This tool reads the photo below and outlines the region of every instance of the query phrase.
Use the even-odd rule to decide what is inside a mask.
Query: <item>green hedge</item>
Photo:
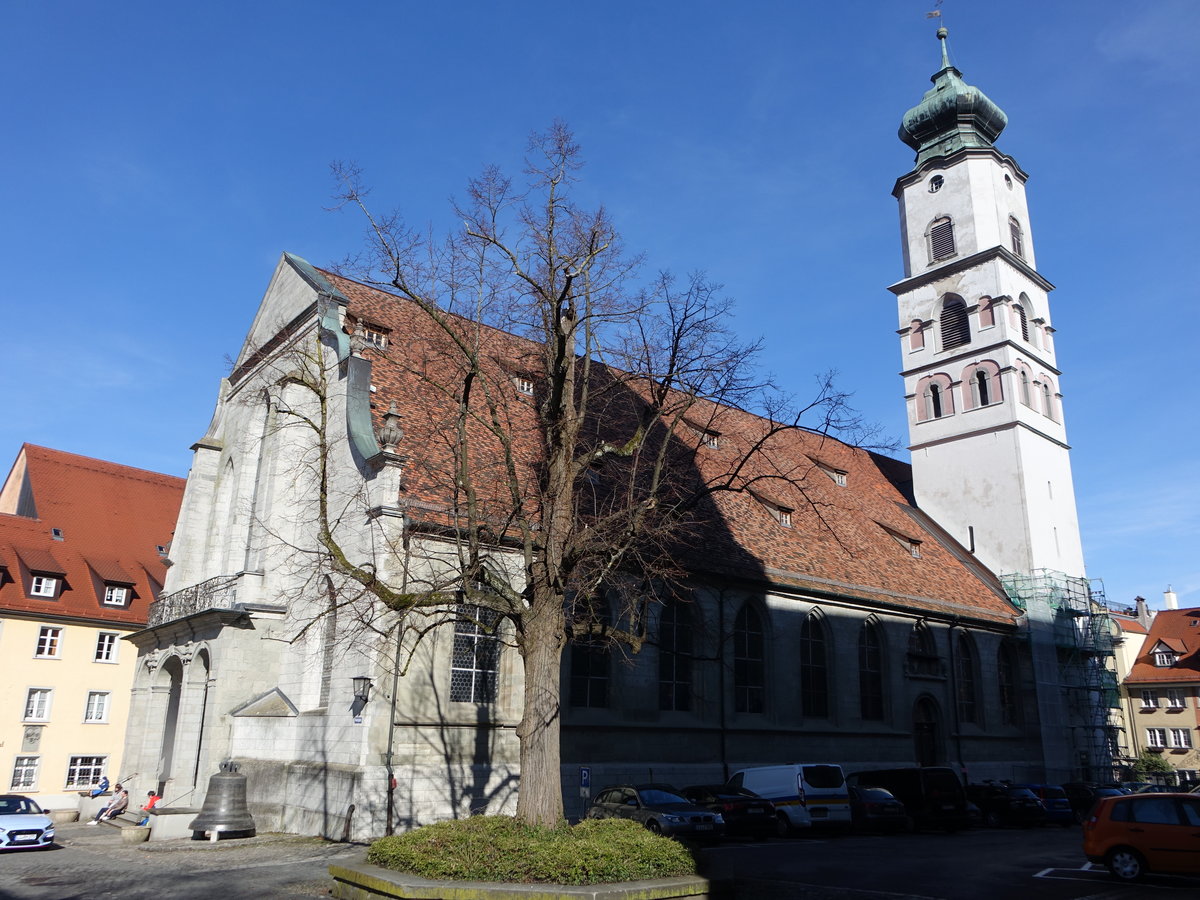
[[[696,874],[695,861],[684,846],[673,840],[652,834],[631,820],[585,820],[576,826],[551,829],[527,826],[507,816],[478,816],[467,819],[446,821],[375,841],[368,850],[367,860],[375,865],[432,879],[522,883],[585,885]]]

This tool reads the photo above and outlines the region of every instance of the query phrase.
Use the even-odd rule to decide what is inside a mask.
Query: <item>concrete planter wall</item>
[[[383,898],[404,898],[408,900],[515,900],[519,898],[541,898],[557,900],[672,900],[676,898],[707,900],[711,897],[709,880],[695,876],[659,879],[603,885],[577,886],[434,881],[392,871],[364,862],[329,866],[329,872],[335,883],[332,896],[338,900],[379,900]]]
[[[46,812],[55,824],[62,824],[71,823],[79,821],[80,814],[78,809],[53,809]]]

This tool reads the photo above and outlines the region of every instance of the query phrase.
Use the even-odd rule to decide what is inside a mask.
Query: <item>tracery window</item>
[[[1018,672],[1016,659],[1012,647],[1003,643],[999,648],[997,657],[1000,710],[1002,724],[1015,725],[1020,723],[1020,710],[1018,686]]]
[[[806,617],[801,627],[799,646],[800,654],[800,670],[801,712],[803,716],[823,718],[829,716],[829,671],[827,637],[821,615],[814,613]]]
[[[459,604],[457,608],[452,659],[450,697],[452,702],[492,703],[496,698],[500,646],[496,630],[500,618],[498,612],[473,604]]]
[[[664,710],[686,711],[691,709],[693,657],[692,605],[672,599],[663,606],[659,624],[659,709]]]
[[[860,629],[858,641],[858,659],[860,706],[860,715],[865,720],[883,720],[883,679],[882,646],[878,627],[868,619]]]
[[[739,612],[734,624],[734,673],[735,711],[742,713],[762,713],[765,708],[765,636],[760,614],[747,603]]]
[[[978,719],[976,664],[974,649],[967,635],[959,634],[956,641],[955,666],[955,684],[959,723],[977,723]]]

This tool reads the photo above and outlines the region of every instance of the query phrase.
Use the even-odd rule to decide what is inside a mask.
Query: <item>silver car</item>
[[[53,845],[55,834],[54,825],[50,817],[43,812],[36,802],[24,795],[0,795],[0,850],[28,848],[37,848],[46,849]]]
[[[725,831],[725,823],[721,814],[693,804],[680,795],[673,786],[664,784],[613,785],[600,791],[587,813],[587,818],[628,818],[641,823],[652,832],[669,836],[708,839],[719,839]]]

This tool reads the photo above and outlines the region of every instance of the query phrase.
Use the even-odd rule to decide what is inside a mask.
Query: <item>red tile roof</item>
[[[1128,618],[1120,616],[1113,616],[1114,620],[1123,631],[1128,633],[1145,635],[1149,632],[1140,622],[1135,619]]]
[[[908,465],[808,431],[790,429],[773,438],[769,453],[755,457],[746,477],[759,478],[760,492],[772,505],[793,511],[791,528],[750,492],[719,494],[714,504],[716,526],[710,524],[692,544],[686,564],[691,571],[742,578],[909,611],[1011,626],[1019,616],[994,575],[910,503],[911,471]],[[376,428],[393,401],[402,415],[405,438],[399,450],[410,457],[404,491],[408,500],[435,510],[446,498],[443,433],[453,421],[453,402],[435,397],[420,373],[454,358],[426,314],[410,301],[328,272],[321,272],[350,300],[348,314],[389,330],[390,347],[384,352],[368,345],[364,352],[372,361],[373,402]],[[709,447],[696,434],[694,464],[702,477],[724,472],[763,432],[767,421],[745,411],[713,407],[717,446]],[[537,373],[541,365],[538,345],[505,332],[483,328],[479,336],[487,356],[501,372]],[[510,404],[505,410],[517,439],[518,459],[534,467],[540,447],[534,416],[528,405]],[[621,409],[604,417],[597,429],[620,429]],[[823,467],[846,473],[846,486],[839,486]],[[483,432],[475,455],[486,459],[488,436]],[[697,408],[688,413],[691,421],[709,421]]]
[[[185,480],[25,443],[1,491],[5,504],[0,520],[0,609],[49,617],[57,615],[135,624],[146,622],[148,604],[154,599],[165,577],[165,566],[156,547],[169,545],[177,517]],[[31,574],[55,575],[63,579],[55,598],[30,597],[28,591]],[[106,584],[130,588],[131,597],[124,607],[103,604]]]
[[[1178,610],[1160,610],[1154,617],[1147,637],[1126,681],[1146,683],[1200,683],[1200,608]],[[1153,651],[1161,642],[1180,654],[1178,661],[1172,667],[1159,667],[1154,664]]]

